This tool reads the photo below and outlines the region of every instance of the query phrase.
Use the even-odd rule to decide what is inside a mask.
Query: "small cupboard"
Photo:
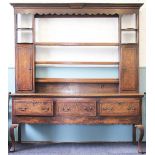
[[[34,46],[33,44],[29,44],[25,43],[27,44],[17,44],[16,47],[16,69],[15,67],[16,73],[16,91],[19,92],[34,92],[34,60]]]
[[[138,61],[138,49],[137,45],[123,45],[121,46],[120,57],[121,61],[120,62],[120,92],[126,92],[124,91],[133,92],[138,92],[139,87],[138,76],[139,72],[138,74],[139,69],[138,71],[139,66]]]

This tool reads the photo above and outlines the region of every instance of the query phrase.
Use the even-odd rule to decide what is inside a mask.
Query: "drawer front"
[[[36,116],[53,116],[53,103],[52,99],[42,98],[20,98],[22,99],[13,100],[13,107],[15,115],[19,115]]]
[[[125,98],[106,98],[102,100],[101,99],[99,106],[99,115],[102,116],[136,116],[140,114],[140,101],[139,99]]]
[[[96,116],[96,101],[94,100],[89,100],[85,99],[81,100],[80,99],[78,100],[74,99],[72,100],[58,100],[56,103],[56,115],[59,116]]]

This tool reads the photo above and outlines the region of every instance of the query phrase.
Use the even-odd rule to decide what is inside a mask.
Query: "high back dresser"
[[[15,31],[15,93],[11,94],[12,100],[12,125],[10,129],[12,144],[10,151],[15,151],[14,129],[18,126],[19,142],[21,141],[21,124],[95,124],[124,124],[133,126],[133,142],[136,143],[136,128],[140,129],[140,136],[138,142],[138,151],[142,153],[141,144],[144,133],[144,128],[142,124],[142,98],[144,95],[139,93],[139,10],[142,4],[128,4],[78,3],[47,3],[14,3],[10,4],[14,7]],[[116,48],[118,53],[118,59],[115,61],[104,60],[98,61],[89,60],[77,61],[71,60],[63,61],[61,60],[55,61],[51,58],[44,60],[36,60],[38,50],[40,46],[40,52],[46,54],[45,48],[57,47],[61,47],[61,49],[71,47],[72,49],[80,47],[86,47],[90,49],[92,54],[92,48],[107,48],[107,53],[110,48]],[[41,77],[37,76],[38,67],[40,67],[43,75],[45,74],[44,69],[47,66],[57,69],[57,65],[70,67],[75,66],[75,72],[76,70],[76,66],[85,68],[85,66],[90,67],[95,66],[95,68],[100,67],[110,68],[111,66],[115,66],[117,68],[118,74],[117,78],[94,77],[75,77],[71,78],[51,77]],[[58,19],[61,24],[61,19],[62,20],[67,19],[68,25],[69,27],[71,19],[75,19],[76,17],[78,21],[77,24],[81,22],[84,26],[84,20],[93,19],[93,23],[92,20],[90,26],[86,28],[81,32],[83,41],[78,42],[77,37],[70,38],[71,30],[67,32],[56,31],[57,28],[48,30],[42,28],[42,32],[39,24],[41,20],[49,19]],[[87,29],[90,29],[91,25],[103,19],[108,22],[109,19],[114,19],[116,23],[112,25],[105,33],[111,33],[116,34],[115,40],[109,41],[108,37],[102,41],[94,38],[106,31],[103,29],[97,29],[93,28],[89,33],[90,34],[89,38],[85,37]],[[54,30],[54,35],[60,34],[57,36],[45,41],[43,37],[39,40],[36,36],[40,33],[52,33],[50,31]],[[23,19],[29,20],[29,25],[21,25]],[[111,32],[112,27],[116,29],[116,33]],[[69,35],[66,38],[62,35]],[[130,24],[127,26],[126,21]],[[60,24],[62,28],[64,25]],[[88,57],[89,53],[87,49]],[[95,75],[97,73],[91,73]]]

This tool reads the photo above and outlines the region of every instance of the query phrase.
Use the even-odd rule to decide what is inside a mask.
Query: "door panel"
[[[18,44],[16,48],[16,91],[28,91],[32,92],[34,88],[34,80],[33,76],[34,70],[34,59],[33,61],[34,53],[34,48],[32,44]]]
[[[135,45],[122,45],[121,49],[121,53],[120,70],[120,89],[121,93],[123,91],[138,91],[138,61],[137,50],[137,46]]]

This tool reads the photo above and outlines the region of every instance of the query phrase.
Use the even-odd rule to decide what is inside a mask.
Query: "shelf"
[[[121,43],[121,45],[138,45],[138,43]]]
[[[132,28],[124,28],[126,29],[121,29],[121,31],[138,31],[138,29]]]
[[[119,79],[109,79],[111,78],[107,79],[87,79],[73,78],[37,78],[36,77],[35,82],[42,83],[117,83],[115,84],[119,83]]]
[[[33,28],[16,28],[16,30],[33,30]]]
[[[85,43],[71,42],[36,42],[35,45],[42,46],[119,46],[119,43]]]
[[[71,93],[73,94],[69,93],[71,94],[67,93],[69,94],[61,93],[14,93],[16,94],[12,94],[9,96],[16,97],[23,97],[21,96],[29,97],[27,96],[31,97],[35,96],[40,97],[132,97],[130,98],[137,97],[143,97],[144,95],[145,94],[135,93],[89,93],[85,94],[81,93],[83,94],[76,93],[78,94],[73,93],[75,94]]]
[[[118,62],[81,62],[67,61],[36,61],[35,64],[44,64],[59,65],[117,65],[120,63]]]

